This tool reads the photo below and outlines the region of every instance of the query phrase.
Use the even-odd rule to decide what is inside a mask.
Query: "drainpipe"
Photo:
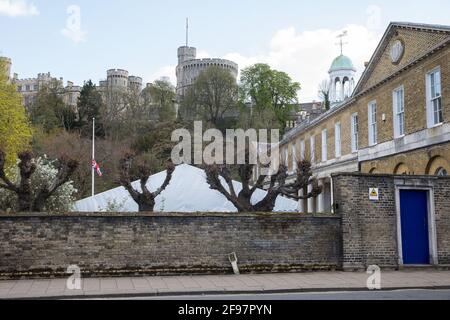
[[[334,214],[335,214],[335,209],[334,192],[334,188],[333,177],[334,176],[330,175],[330,186],[331,202],[331,213]]]

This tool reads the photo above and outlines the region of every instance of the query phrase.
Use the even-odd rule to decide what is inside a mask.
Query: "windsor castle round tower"
[[[238,73],[238,65],[234,62],[224,59],[214,58],[200,59],[196,59],[196,48],[187,46],[178,47],[178,64],[176,68],[177,86],[176,91],[178,99],[181,99],[186,93],[190,86],[192,86],[195,82],[200,73],[209,67],[213,66],[217,66],[229,71],[235,79],[237,79]]]

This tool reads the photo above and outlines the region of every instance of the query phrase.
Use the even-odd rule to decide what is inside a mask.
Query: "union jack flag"
[[[96,161],[97,160],[92,160],[92,168],[95,169],[98,175],[99,176],[101,177],[102,176],[102,172],[100,168],[100,167]]]

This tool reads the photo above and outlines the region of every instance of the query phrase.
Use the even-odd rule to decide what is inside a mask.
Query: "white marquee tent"
[[[206,175],[204,171],[195,167],[183,164],[176,167],[169,185],[156,199],[155,211],[160,212],[237,212],[237,209],[223,195],[216,191],[210,189],[206,181]],[[123,187],[119,187],[76,202],[74,207],[74,211],[81,212],[98,212],[105,211],[112,206],[116,211],[127,212],[138,212],[138,207],[127,191]],[[280,196],[277,200],[275,210],[277,212],[296,212],[298,207],[297,202]],[[163,182],[167,173],[164,171],[150,177],[147,187],[152,191],[156,190]],[[256,190],[251,201],[255,203],[263,199],[266,194],[265,190]],[[240,182],[234,182],[236,192],[240,191],[242,187]],[[132,184],[135,189],[140,190],[140,185],[138,180]]]

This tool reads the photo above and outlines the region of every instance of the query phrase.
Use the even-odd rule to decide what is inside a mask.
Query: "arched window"
[[[342,84],[341,83],[340,78],[336,78],[335,81],[334,89],[335,93],[335,99],[336,101],[340,101],[342,100],[341,93]]]
[[[443,176],[448,176],[448,173],[446,169],[442,167],[441,167],[437,169],[435,175],[438,176],[445,177]]]
[[[408,175],[410,174],[410,170],[408,166],[407,165],[403,163],[399,163],[394,170],[394,174],[397,175]]]
[[[349,96],[350,98],[350,81],[348,80],[344,82],[344,99],[348,98]]]
[[[440,156],[434,156],[429,162],[426,168],[426,169],[425,173],[428,175],[432,175],[447,176],[450,168],[450,164],[449,163],[444,157]]]

